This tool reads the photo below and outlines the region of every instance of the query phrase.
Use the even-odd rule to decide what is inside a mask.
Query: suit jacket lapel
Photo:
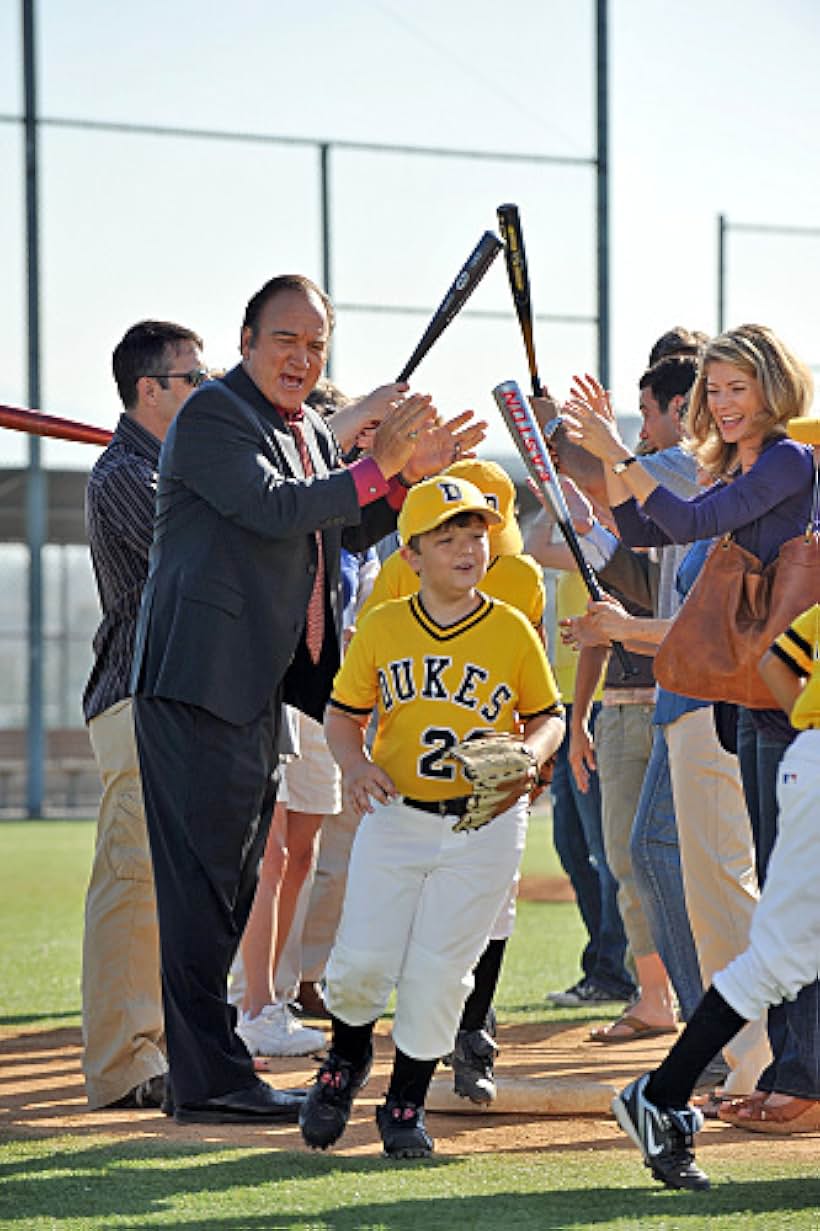
[[[276,408],[267,400],[254,383],[247,375],[241,365],[237,365],[222,379],[227,387],[249,404],[261,416],[265,433],[270,439],[292,477],[301,478],[303,474],[301,459],[292,433]]]
[[[329,469],[328,462],[321,447],[319,432],[317,430],[314,416],[308,407],[306,411],[302,426],[308,452],[312,462],[315,475],[325,475]]]

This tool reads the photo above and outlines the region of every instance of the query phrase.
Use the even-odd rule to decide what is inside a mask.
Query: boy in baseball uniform
[[[490,507],[500,514],[502,522],[488,527],[489,563],[480,587],[485,597],[508,603],[525,615],[541,637],[545,597],[542,569],[531,556],[524,554],[523,539],[516,515],[516,491],[512,479],[499,464],[483,457],[458,460],[445,470],[444,476],[464,479],[478,487]],[[514,931],[518,885],[516,876],[493,926],[487,945],[473,970],[473,988],[466,1000],[450,1057],[455,1092],[478,1104],[491,1104],[497,1095],[493,1066],[499,1049],[495,1039],[495,1014],[492,1003],[500,977],[507,944]],[[385,560],[360,615],[360,620],[380,603],[419,592],[419,576],[399,550]]]
[[[421,580],[418,594],[383,604],[362,622],[335,681],[324,725],[329,745],[341,768],[346,795],[363,814],[353,847],[341,924],[327,968],[325,997],[333,1025],[332,1045],[301,1112],[300,1125],[307,1145],[324,1149],[342,1136],[355,1094],[366,1081],[371,1065],[373,1028],[395,988],[394,1064],[387,1097],[376,1116],[386,1155],[393,1158],[429,1156],[434,1146],[425,1126],[423,1104],[438,1059],[450,1050],[475,963],[483,949],[518,866],[525,841],[529,799],[526,782],[519,799],[480,830],[453,830],[465,813],[470,787],[457,765],[446,758],[450,749],[475,732],[521,733],[533,763],[532,782],[562,741],[564,723],[556,686],[540,640],[525,616],[477,590],[489,562],[487,528],[500,518],[468,480],[442,475],[411,488],[398,519],[403,554]],[[379,717],[371,760],[363,738],[374,705]]]

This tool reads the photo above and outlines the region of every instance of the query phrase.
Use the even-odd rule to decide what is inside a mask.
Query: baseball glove
[[[538,771],[535,758],[519,739],[512,735],[491,733],[486,735],[478,735],[454,745],[443,757],[459,766],[472,787],[465,814],[453,825],[453,832],[479,829],[508,808],[522,795],[530,791],[536,784]]]

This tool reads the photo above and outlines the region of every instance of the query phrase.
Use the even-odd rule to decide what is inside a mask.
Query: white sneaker
[[[236,1028],[237,1033],[244,1043],[251,1055],[276,1056],[299,1056],[312,1054],[325,1048],[326,1040],[324,1031],[301,1024],[283,1002],[265,1005],[256,1017],[252,1017],[246,1012],[242,1012]]]
[[[247,987],[247,983],[241,949],[238,949],[229,973],[227,1000],[240,1011]]]

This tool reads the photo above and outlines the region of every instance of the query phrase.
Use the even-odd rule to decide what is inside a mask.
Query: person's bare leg
[[[241,944],[241,949],[246,981],[246,988],[241,1007],[254,1018],[264,1007],[273,1002],[273,957],[277,944],[277,906],[288,862],[288,852],[286,844],[287,816],[287,804],[277,803],[274,809],[272,823],[260,869],[257,890]]]
[[[289,810],[287,814],[287,862],[279,891],[276,916],[276,940],[274,950],[273,970],[275,970],[291,928],[300,891],[312,864],[314,841],[324,816]]]
[[[670,981],[664,965],[659,953],[655,952],[635,959],[635,966],[638,978],[639,998],[630,1008],[630,1012],[648,1024],[654,1026],[664,1027],[676,1024],[675,1003]]]
[[[622,1019],[627,1016],[633,1018],[654,1029],[666,1029],[676,1026],[675,1004],[669,978],[659,953],[655,952],[634,959],[639,988],[639,999],[628,1007],[620,1019],[591,1032],[594,1037],[604,1037],[607,1041],[628,1040],[635,1036],[635,1027]]]

